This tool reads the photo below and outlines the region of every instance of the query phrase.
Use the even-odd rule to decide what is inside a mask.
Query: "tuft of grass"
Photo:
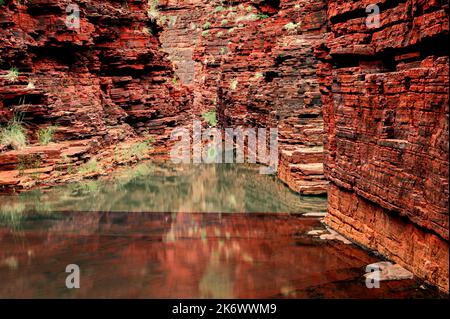
[[[78,172],[82,174],[86,174],[95,173],[99,171],[100,171],[101,168],[100,168],[98,163],[96,159],[92,159],[87,162],[79,167]]]
[[[269,18],[269,15],[261,13],[259,13],[258,12],[257,17],[259,20],[263,20]]]
[[[142,33],[146,35],[151,35],[153,34],[152,30],[151,30],[147,27],[143,27],[142,29]]]
[[[12,120],[10,120],[6,127],[0,131],[0,144],[5,145],[3,146],[11,147],[16,150],[21,150],[26,146],[27,142],[27,138],[26,131],[22,124],[22,120],[18,116],[14,116]]]
[[[160,17],[160,13],[157,7],[158,5],[158,1],[156,0],[148,0],[147,4],[148,4],[147,14],[149,18],[153,21],[158,21],[159,17]]]
[[[254,74],[253,79],[257,80],[258,79],[264,77],[264,74],[260,72],[258,72]]]
[[[214,127],[216,126],[218,122],[217,120],[216,111],[214,110],[211,111],[202,113],[201,115],[205,122],[206,121],[210,126]]]
[[[222,6],[218,6],[214,9],[214,13],[216,13],[224,11],[225,8]]]
[[[203,25],[203,29],[206,30],[208,30],[210,28],[211,24],[209,21],[207,22]]]
[[[204,37],[208,35],[209,34],[209,30],[205,30],[202,32],[202,36]]]
[[[292,31],[297,29],[298,25],[292,22],[287,23],[283,28],[286,30],[291,31]]]
[[[40,129],[37,134],[39,143],[41,145],[47,145],[53,140],[53,136],[56,129],[56,126],[48,126],[50,127],[42,128]]]
[[[115,161],[129,161],[133,159],[141,160],[144,159],[148,151],[152,149],[152,146],[155,141],[155,137],[153,135],[149,135],[143,142],[141,142],[117,148],[115,154]]]
[[[3,76],[7,81],[12,82],[16,82],[19,76],[19,70],[15,67],[11,67],[13,68],[9,69],[6,75],[3,75]]]
[[[234,91],[237,89],[238,84],[238,80],[236,79],[234,79],[230,84],[230,88],[233,92]]]
[[[148,150],[148,144],[144,142],[140,142],[142,143],[137,143],[132,146],[130,150],[130,154],[132,157],[136,157],[138,160],[142,160],[145,156]]]

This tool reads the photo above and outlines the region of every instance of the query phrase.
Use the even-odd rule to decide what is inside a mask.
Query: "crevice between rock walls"
[[[214,110],[217,114],[221,128],[248,127],[279,128],[280,162],[277,176],[293,190],[302,194],[325,194],[327,184],[323,172],[323,123],[320,94],[316,74],[317,60],[314,55],[314,47],[324,40],[326,16],[326,6],[323,0],[301,1],[210,1],[168,1],[161,8],[166,24],[161,36],[162,45],[175,65],[177,74],[183,83],[190,86],[194,94],[193,114],[201,119],[201,113]]]

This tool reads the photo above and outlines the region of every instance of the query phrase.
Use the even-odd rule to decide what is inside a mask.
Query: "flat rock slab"
[[[375,270],[364,275],[365,278],[375,280],[383,281],[394,280],[398,280],[413,279],[413,274],[398,264],[393,264],[387,261],[370,264],[365,268]]]

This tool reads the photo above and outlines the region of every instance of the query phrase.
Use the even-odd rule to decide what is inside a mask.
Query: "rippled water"
[[[0,198],[0,298],[283,298],[426,298],[439,296],[431,290],[420,288],[421,282],[414,280],[383,282],[380,289],[367,289],[363,277],[366,265],[380,259],[354,245],[322,240],[307,233],[312,230],[325,229],[318,218],[304,217],[307,212],[324,212],[326,208],[326,197],[299,197],[273,177],[258,174],[257,168],[245,165],[174,166],[163,164],[143,164],[131,170],[123,170],[110,179],[86,182]],[[77,264],[81,269],[80,289],[67,289],[65,268],[70,264]]]

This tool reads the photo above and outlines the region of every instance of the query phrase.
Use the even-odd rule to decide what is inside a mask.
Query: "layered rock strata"
[[[27,147],[22,150],[11,150],[8,144],[0,147],[0,185],[19,189],[30,180],[22,171],[42,173],[43,168],[49,178],[59,161],[76,166],[80,165],[106,147],[141,137],[155,136],[156,142],[168,140],[171,128],[181,125],[189,118],[190,100],[188,91],[172,82],[174,76],[172,64],[161,49],[158,35],[161,28],[147,16],[148,6],[147,1],[55,1],[38,0],[34,1],[6,1],[0,8],[0,125],[6,126],[13,117],[20,117],[28,139]],[[54,127],[53,141],[48,145],[39,145],[38,131],[49,126]],[[77,24],[77,14],[81,18]]]
[[[194,114],[199,116],[204,112],[215,110],[221,127],[251,127],[278,128],[280,151],[279,177],[295,191],[305,194],[320,194],[326,192],[326,183],[323,173],[323,123],[319,88],[316,78],[316,59],[312,48],[322,42],[325,29],[326,6],[323,0],[305,1],[271,1],[267,0],[222,2],[218,1],[177,1],[173,0],[161,8],[167,25],[162,34],[163,45],[176,65],[176,71],[182,81],[192,86],[194,97]]]
[[[367,1],[328,1],[328,16],[329,32],[326,43],[318,48],[317,55],[322,61],[318,74],[321,85],[326,136],[325,141],[325,174],[332,184],[329,193],[329,207],[326,223],[350,238],[385,255],[441,289],[448,291],[449,284],[448,259],[449,222],[448,209],[448,132],[449,55],[448,48],[448,2],[442,1],[384,1],[378,2],[380,15],[366,14]]]

